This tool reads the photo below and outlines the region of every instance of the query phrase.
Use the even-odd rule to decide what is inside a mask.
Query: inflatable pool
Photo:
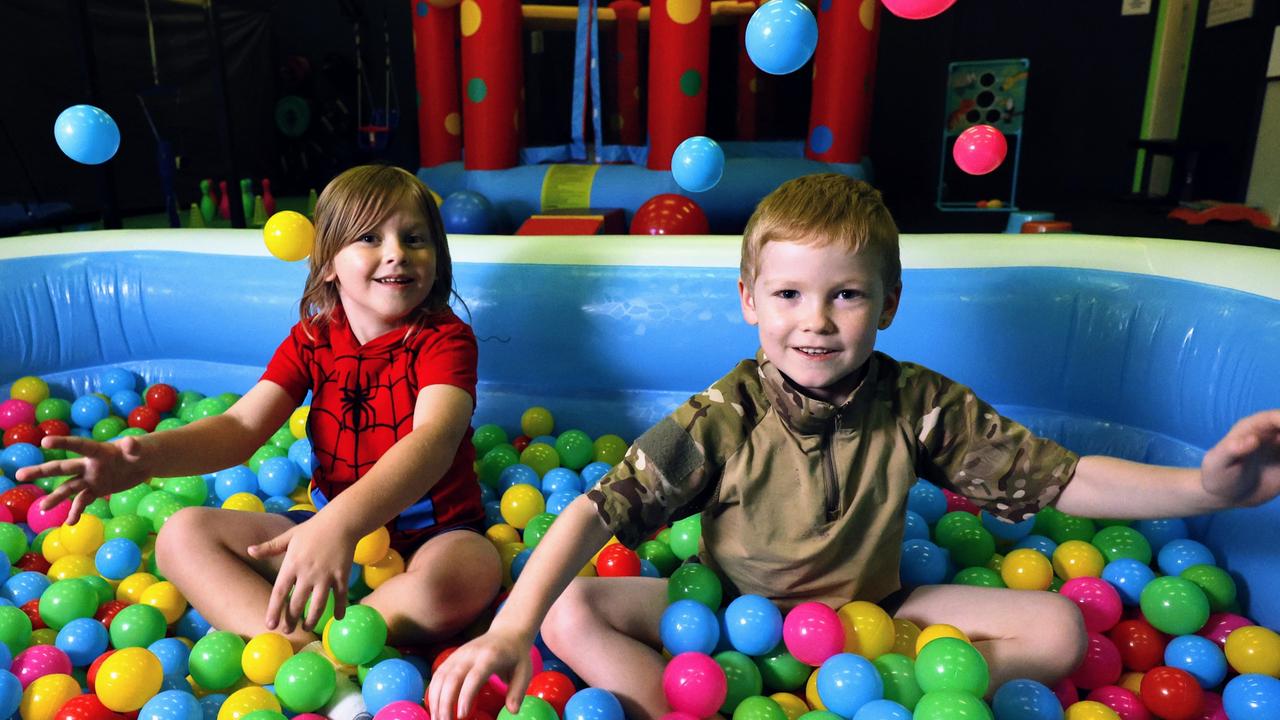
[[[1189,466],[1242,415],[1280,405],[1280,252],[1178,241],[1087,236],[932,235],[903,237],[904,295],[900,315],[879,346],[890,354],[927,365],[971,385],[1005,413],[1083,453],[1108,453],[1140,461]],[[451,240],[462,307],[481,341],[480,396],[475,421],[514,427],[526,406],[543,404],[555,413],[558,427],[634,437],[690,394],[703,388],[756,347],[755,332],[741,320],[736,291],[738,237],[636,237],[548,238],[456,236]],[[23,375],[43,375],[63,398],[93,390],[103,367],[124,366],[146,379],[206,393],[247,390],[295,319],[306,266],[279,262],[267,254],[256,231],[104,231],[0,240],[0,397],[8,397],[8,383]],[[1238,581],[1244,611],[1264,625],[1280,627],[1279,502],[1194,520],[1193,529]]]

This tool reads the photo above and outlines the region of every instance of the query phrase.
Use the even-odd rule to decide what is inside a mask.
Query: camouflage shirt
[[[728,591],[763,595],[786,607],[812,599],[837,607],[853,599],[878,601],[899,588],[898,572],[907,495],[918,476],[965,496],[996,516],[1015,522],[1053,502],[1074,473],[1079,456],[1000,415],[966,387],[928,369],[874,352],[863,380],[847,402],[838,407],[803,395],[759,352],[643,434],[589,495],[604,522],[626,546],[635,547],[663,525],[694,513],[702,513],[702,559],[732,584]]]

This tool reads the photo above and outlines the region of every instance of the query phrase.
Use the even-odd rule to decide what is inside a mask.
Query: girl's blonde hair
[[[409,325],[416,327],[424,316],[447,307],[451,296],[455,296],[451,257],[439,209],[428,188],[414,175],[398,167],[383,165],[363,165],[346,170],[331,181],[318,198],[315,209],[315,243],[309,259],[309,273],[299,305],[300,318],[305,326],[326,323],[341,302],[335,282],[326,281],[325,277],[331,273],[333,257],[343,248],[374,229],[407,201],[419,206],[428,224],[428,235],[436,254],[436,273],[433,286]]]

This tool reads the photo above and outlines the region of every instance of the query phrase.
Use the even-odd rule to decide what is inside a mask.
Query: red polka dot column
[[[464,141],[464,168],[471,170],[489,170],[513,167],[518,161],[522,104],[522,16],[520,4],[511,0],[463,0],[460,6],[460,23],[462,38],[462,94]]]
[[[643,143],[642,126],[640,115],[638,40],[639,35],[638,14],[642,6],[637,0],[616,0],[608,5],[616,13],[617,61],[617,96],[618,114],[615,122],[618,129],[621,145],[639,145]]]
[[[710,34],[710,0],[653,0],[650,7],[650,43],[648,108],[649,149],[647,167],[653,170],[669,170],[674,149],[688,137],[705,134]]]
[[[446,8],[437,0],[434,5],[424,0],[414,0],[413,27],[418,105],[420,166],[429,167],[460,159],[462,123],[459,104],[457,43],[459,14],[456,3]]]
[[[818,10],[819,40],[815,54],[809,132],[806,144],[806,157],[827,162],[858,163],[866,151],[879,24],[880,0],[820,0]]]

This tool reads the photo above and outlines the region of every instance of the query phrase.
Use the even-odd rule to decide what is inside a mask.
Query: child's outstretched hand
[[[531,642],[497,629],[492,630],[458,648],[444,661],[432,676],[427,696],[430,715],[434,720],[451,720],[469,717],[475,697],[492,675],[509,679],[505,703],[507,711],[517,713],[532,677],[530,657]]]
[[[126,490],[148,480],[148,474],[141,457],[138,441],[133,437],[125,437],[110,443],[101,443],[76,436],[49,436],[42,439],[41,446],[47,449],[61,449],[80,454],[79,458],[51,461],[19,470],[16,475],[18,482],[29,482],[40,478],[66,475],[68,479],[39,501],[40,509],[47,510],[69,498],[73,498],[67,521],[70,525],[77,522],[84,509],[97,498]]]
[[[1212,448],[1205,455],[1202,462],[1202,483],[1207,492],[1233,506],[1257,506],[1280,494],[1280,409],[1258,413],[1242,419]]]
[[[248,551],[253,558],[262,559],[280,555],[284,557],[270,596],[265,621],[268,630],[282,629],[284,633],[290,633],[299,625],[308,632],[314,630],[326,606],[330,590],[334,593],[335,600],[333,617],[340,620],[344,617],[347,600],[348,583],[356,541],[329,525],[322,512],[267,541],[250,547]]]

